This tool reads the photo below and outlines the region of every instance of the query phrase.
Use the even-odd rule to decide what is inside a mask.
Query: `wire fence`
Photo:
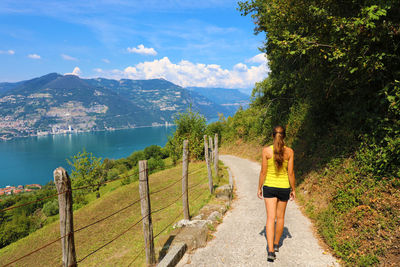
[[[165,227],[154,236],[154,239],[158,238],[161,234],[167,230],[172,224],[176,223],[178,218],[183,215],[183,210],[181,210],[173,220],[168,223]],[[145,249],[144,245],[141,250],[128,265],[128,267],[132,265],[139,257],[143,252]],[[194,201],[198,199],[198,198],[204,194],[207,190],[200,192],[201,193],[197,195],[191,200]],[[194,191],[197,192],[202,190],[200,189],[198,189]]]
[[[138,170],[134,171],[134,173],[127,175],[120,176],[120,177],[115,179],[103,181],[101,182],[83,186],[78,187],[70,189],[73,191],[81,190],[90,188],[94,188],[113,182],[136,176],[145,171],[149,171],[149,168],[145,170],[140,171]],[[0,210],[0,212],[3,212],[26,206],[32,204],[40,202],[56,196],[64,194],[70,190],[65,190],[65,191],[57,193],[52,194],[48,196],[32,201],[18,205],[5,208]],[[175,166],[174,164],[162,167],[158,167],[150,170],[150,171],[154,172],[155,171],[164,170]]]
[[[44,249],[68,236],[81,231],[104,221],[141,202],[146,197],[142,197],[133,201],[129,204],[99,219],[77,229],[75,229],[71,232],[52,241],[22,256],[2,266],[9,266]],[[131,230],[147,217],[167,209],[176,203],[182,198],[185,192],[177,196],[177,198],[160,208],[154,210],[142,217],[122,232],[116,235],[110,240],[105,243],[78,260],[77,260],[78,264],[102,249],[106,247]],[[73,191],[97,187],[112,182],[128,178],[135,176],[143,172],[149,172],[149,169],[145,169],[141,171],[138,170],[129,175],[121,176],[119,178],[85,186],[70,189]],[[71,190],[65,190],[65,191],[58,193],[33,201],[19,205],[10,207],[0,210],[0,212],[4,212],[10,210],[36,203],[68,192]],[[184,177],[174,180],[170,185],[169,185],[150,192],[149,195],[157,194],[171,188],[178,183],[183,181]],[[171,226],[182,214],[184,210],[181,210],[176,217],[154,236],[155,239]],[[137,260],[145,249],[144,245],[141,250],[128,265],[129,266]],[[200,182],[193,184],[188,187],[188,191],[190,191],[194,188],[203,183],[205,183],[202,178]],[[192,175],[206,169],[201,167],[188,173],[188,175]],[[157,170],[162,170],[173,166],[173,165],[166,167],[161,167],[150,170],[153,172]],[[204,192],[200,193],[193,201],[200,197]],[[199,190],[195,190],[197,193]]]

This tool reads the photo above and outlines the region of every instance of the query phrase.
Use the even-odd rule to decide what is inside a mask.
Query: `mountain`
[[[21,82],[12,83],[6,82],[0,83],[0,95],[16,87],[25,81],[21,81]]]
[[[244,107],[248,106],[250,100],[250,96],[241,92],[237,89],[216,88],[196,87],[186,87],[190,91],[201,95],[220,105],[224,106],[225,108],[229,109],[229,115],[233,115],[240,106]]]
[[[183,112],[190,106],[193,110],[198,112],[209,118],[217,117],[219,113],[225,113],[229,112],[229,109],[215,103],[197,92],[192,92],[186,89],[176,85],[164,79],[136,80],[122,79],[118,81],[108,79],[99,78],[95,79],[85,80],[93,86],[110,88],[113,91],[139,105],[141,108],[161,111],[162,118],[167,121],[173,121],[173,116],[178,112]]]
[[[172,123],[175,115],[186,110],[190,107],[208,118],[215,118],[220,113],[231,113],[230,109],[215,103],[201,94],[183,88],[163,79],[141,80],[131,80],[127,79],[115,80],[101,78],[93,79],[82,79],[74,75],[61,75],[54,72],[40,77],[16,83],[0,83],[0,138],[5,139],[18,136],[64,133],[74,131],[103,130],[162,125]]]

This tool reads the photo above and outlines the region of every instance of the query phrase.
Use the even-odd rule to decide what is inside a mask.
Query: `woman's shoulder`
[[[292,148],[285,146],[285,151],[286,149],[285,153],[286,152],[289,154],[293,155],[294,154],[294,150]]]
[[[267,145],[263,147],[263,151],[273,151],[273,145]]]
[[[268,159],[272,154],[273,152],[272,145],[267,145],[269,146],[264,146],[262,150],[263,154],[266,155],[267,155]]]

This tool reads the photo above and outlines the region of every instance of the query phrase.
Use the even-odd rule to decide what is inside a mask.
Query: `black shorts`
[[[281,201],[288,201],[290,196],[291,189],[289,188],[279,188],[273,187],[263,186],[263,197],[266,198],[277,198]]]

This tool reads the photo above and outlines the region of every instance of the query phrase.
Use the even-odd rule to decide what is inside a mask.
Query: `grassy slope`
[[[342,159],[333,159],[326,165],[312,167],[313,171],[304,172],[301,176],[297,172],[297,199],[303,210],[313,221],[319,234],[335,255],[341,259],[344,265],[353,266],[368,266],[380,263],[389,266],[396,266],[400,260],[400,192],[395,178],[385,178],[381,181],[377,181],[371,177],[360,177],[356,175],[357,171],[356,165],[352,159],[340,158]],[[262,146],[258,142],[246,143],[239,140],[234,145],[222,143],[221,153],[232,154],[260,162]],[[306,161],[299,159],[297,163]],[[301,157],[301,151],[296,151]]]
[[[104,244],[130,227],[135,222],[141,218],[139,203],[115,215],[108,219],[81,231],[75,234],[75,241],[78,260]],[[128,205],[138,198],[138,181],[125,186],[120,187],[120,180],[102,187],[102,197],[92,202],[74,213],[74,228],[77,229],[116,211]],[[140,256],[132,266],[144,266],[145,257],[144,252],[140,253],[143,246],[142,222],[107,246],[83,261],[79,266],[127,266],[139,252]],[[5,264],[59,237],[59,222],[56,221],[22,239],[0,250],[0,265]],[[213,198],[208,192],[207,170],[203,162],[189,164],[189,186],[202,182],[201,184],[189,190],[190,214],[196,214],[201,207]],[[14,266],[56,266],[61,264],[61,253],[60,240],[39,252],[18,261]],[[155,235],[170,224],[174,220],[182,219],[182,202],[181,197],[175,204],[168,208],[152,215],[153,221],[153,231]],[[181,165],[173,168],[150,175],[149,182],[150,192],[163,188],[175,182],[182,174]],[[151,206],[153,210],[163,207],[175,200],[181,195],[181,182],[164,191],[151,195]],[[155,246],[158,254],[171,227],[155,240]],[[227,172],[223,170],[221,179],[214,184],[227,184],[228,177]]]
[[[221,154],[227,154],[234,155],[240,157],[249,159],[255,161],[261,162],[262,150],[263,147],[259,144],[261,142],[257,142],[247,143],[241,140],[236,140],[234,144],[224,142],[221,146],[220,151]]]

